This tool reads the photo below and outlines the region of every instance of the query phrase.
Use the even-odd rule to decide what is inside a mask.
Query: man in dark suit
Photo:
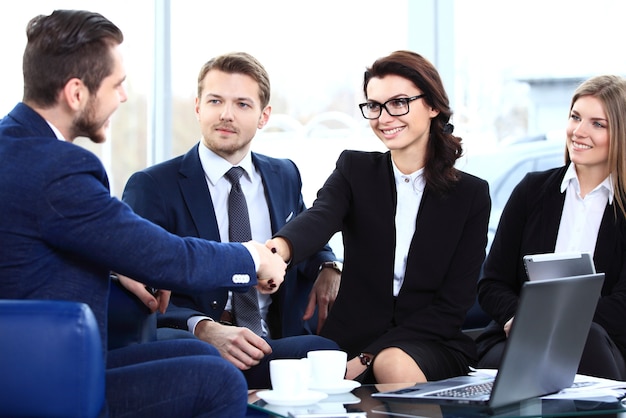
[[[305,209],[301,193],[301,181],[298,169],[290,160],[272,158],[251,152],[250,147],[257,130],[266,124],[271,112],[269,78],[263,66],[253,57],[245,53],[231,53],[211,59],[200,70],[195,110],[202,132],[202,140],[186,154],[136,173],[130,177],[122,197],[138,214],[180,236],[194,236],[217,241],[229,241],[228,196],[232,186],[225,176],[230,169],[237,166],[245,170],[240,182],[247,202],[252,236],[256,241],[264,241],[294,217]],[[258,299],[262,328],[257,335],[246,327],[223,325],[227,323],[240,324],[240,315],[232,315],[232,297],[226,290],[198,293],[174,292],[167,312],[159,317],[159,326],[187,330],[218,348],[222,356],[244,371],[250,387],[269,387],[268,362],[273,358],[304,358],[308,350],[338,348],[334,342],[312,334],[308,320],[312,317],[317,302],[320,320],[324,320],[337,291],[340,278],[340,265],[327,245],[305,261],[291,267],[280,291],[271,296],[259,295]]]
[[[283,280],[286,264],[262,244],[253,242],[225,244],[171,234],[139,217],[126,205],[111,196],[106,172],[101,162],[93,153],[72,143],[76,137],[83,136],[103,143],[110,116],[127,97],[124,87],[125,73],[120,47],[124,36],[117,26],[99,14],[77,10],[58,10],[48,16],[36,16],[27,26],[28,40],[23,58],[24,100],[0,121],[0,180],[0,293],[4,299],[47,299],[76,301],[88,304],[98,322],[106,367],[106,404],[101,415],[143,417],[242,416],[247,407],[247,387],[241,372],[219,356],[214,348],[198,341],[162,341],[135,345],[107,352],[107,304],[110,284],[109,273],[114,270],[154,287],[190,292],[205,292],[219,288],[240,289],[254,286],[271,293]],[[141,295],[158,304],[150,294]]]

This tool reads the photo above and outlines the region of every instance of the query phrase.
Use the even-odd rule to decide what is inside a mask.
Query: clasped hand
[[[249,244],[253,245],[257,251],[260,259],[259,266],[257,270],[257,283],[256,287],[259,292],[265,294],[271,294],[276,292],[284,280],[287,265],[278,253],[271,248],[257,242],[250,241]]]

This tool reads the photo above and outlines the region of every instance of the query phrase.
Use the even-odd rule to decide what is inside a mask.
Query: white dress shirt
[[[222,242],[229,242],[228,198],[231,188],[231,184],[224,176],[233,165],[207,148],[201,141],[199,148],[199,155],[212,201],[220,235]],[[265,195],[262,179],[252,162],[251,153],[249,152],[238,165],[244,169],[245,173],[240,180],[241,187],[246,199],[250,220],[252,239],[262,243],[271,238],[272,234],[269,207]],[[269,328],[266,321],[269,308],[272,301],[270,295],[258,293],[260,312],[263,319],[263,331],[265,336],[269,336]],[[197,323],[207,317],[195,316],[188,320],[189,331],[193,332]],[[231,309],[231,293],[229,293],[229,299],[226,306],[227,311]]]
[[[53,124],[46,120],[46,122],[50,127],[54,133],[57,139],[61,141],[66,141],[59,129],[56,128]]]
[[[411,242],[416,229],[417,217],[418,211],[423,194],[425,185],[423,174],[423,168],[409,175],[403,174],[393,162],[393,167],[397,196],[395,224],[396,232],[396,240],[394,270],[393,296],[397,296],[402,286],[405,277],[407,258]]]
[[[613,198],[612,177],[608,177],[583,198],[580,194],[580,185],[574,165],[570,163],[561,185],[561,192],[566,194],[554,252],[588,252],[593,256],[595,249],[599,228],[607,203],[612,204]]]

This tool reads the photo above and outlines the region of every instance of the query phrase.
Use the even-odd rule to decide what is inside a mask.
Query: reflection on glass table
[[[280,406],[269,404],[258,397],[254,391],[249,394],[248,401],[250,407],[269,413],[272,417],[283,417],[287,418],[300,416],[313,417],[341,417],[362,416],[383,418],[388,417],[431,417],[447,418],[460,417],[520,418],[533,417],[570,417],[595,416],[622,413],[626,412],[626,405],[612,397],[592,399],[544,399],[536,398],[491,411],[476,407],[442,405],[431,403],[418,403],[414,401],[385,401],[371,397],[371,393],[401,389],[413,384],[385,384],[383,385],[364,385],[355,389],[350,393],[338,395],[330,395],[324,399],[314,404],[302,406]]]

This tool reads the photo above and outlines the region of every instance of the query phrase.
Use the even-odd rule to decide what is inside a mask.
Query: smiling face
[[[567,147],[570,159],[575,164],[578,172],[582,169],[599,170],[606,176],[609,172],[609,165],[608,161],[610,136],[608,126],[608,121],[603,104],[598,98],[591,96],[580,96],[573,105],[566,130],[567,138]]]
[[[409,102],[409,112],[401,116],[391,116],[384,108],[379,118],[370,120],[370,126],[378,137],[393,154],[400,153],[409,153],[420,156],[423,162],[429,138],[431,121],[439,112],[428,105],[424,98]],[[387,75],[381,78],[375,77],[369,80],[367,87],[367,100],[382,103],[395,98],[406,98],[423,94],[409,79],[396,75]]]
[[[268,121],[271,110],[270,106],[261,109],[261,103],[258,83],[251,77],[247,75],[226,73],[219,70],[210,70],[204,78],[200,97],[196,98],[195,111],[201,128],[203,144],[211,150],[233,164],[238,164],[250,148],[250,144],[258,129],[262,128]]]

